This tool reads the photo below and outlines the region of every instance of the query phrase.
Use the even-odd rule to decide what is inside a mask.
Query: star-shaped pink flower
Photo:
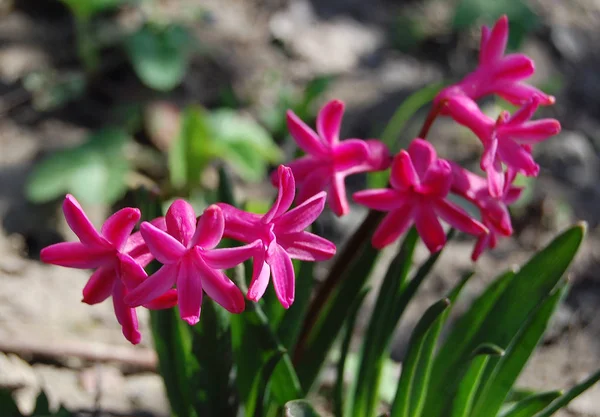
[[[392,243],[414,223],[420,236],[427,247],[433,253],[442,249],[446,241],[446,236],[438,218],[440,217],[452,226],[464,232],[478,236],[488,232],[485,226],[472,218],[462,209],[447,199],[452,181],[451,165],[446,161],[437,158],[434,147],[426,141],[418,138],[411,143],[408,152],[403,150],[396,155],[392,164],[390,179],[391,189],[376,189],[361,191],[354,194],[355,201],[372,209],[389,212],[377,228],[372,239],[373,246],[380,249]]]
[[[329,206],[336,215],[341,216],[348,213],[349,209],[345,188],[345,178],[349,175],[357,173],[383,170],[389,167],[391,160],[387,147],[380,141],[373,139],[369,140],[351,139],[340,141],[339,136],[341,122],[344,110],[344,103],[338,100],[334,100],[327,103],[320,111],[317,118],[317,132],[311,129],[291,111],[287,111],[287,122],[290,133],[298,145],[307,155],[293,161],[287,165],[292,169],[299,191],[296,202],[301,203],[321,191],[327,191]],[[272,180],[273,184],[277,185],[278,176],[274,173]]]
[[[222,269],[232,268],[250,258],[261,242],[234,248],[214,249],[222,239],[224,227],[224,218],[220,208],[215,205],[209,206],[200,217],[197,223],[194,211],[190,204],[184,200],[176,200],[170,207],[165,217],[166,223],[166,232],[147,222],[141,224],[141,233],[151,252],[163,266],[156,272],[129,293],[125,299],[128,304],[134,306],[143,304],[169,291],[176,285],[179,298],[178,302],[181,318],[191,325],[196,324],[199,320],[203,295],[203,291],[219,304],[232,313],[241,313],[245,307],[244,297],[238,287],[223,273]]]
[[[498,120],[493,120],[482,112],[476,104],[466,97],[457,96],[449,100],[447,108],[453,119],[459,123],[471,129],[481,141],[484,147],[484,151],[481,162],[481,168],[487,173],[490,194],[495,197],[500,197],[504,189],[504,181],[505,177],[503,163],[517,172],[527,176],[536,176],[539,172],[539,165],[535,162],[531,153],[531,146],[559,133],[561,129],[560,123],[554,119],[530,120],[540,104],[537,99],[533,99],[525,104],[511,116],[506,112],[502,112]]]
[[[478,207],[481,215],[481,221],[489,230],[489,234],[480,235],[472,253],[472,260],[476,261],[486,248],[495,248],[499,236],[507,237],[512,235],[513,230],[508,206],[518,200],[522,192],[522,188],[512,185],[517,173],[509,168],[505,173],[504,188],[500,197],[496,198],[490,195],[486,179],[475,174],[461,167],[457,164],[452,163],[453,180],[451,189],[453,193],[459,195]]]
[[[99,233],[94,227],[75,198],[68,194],[63,204],[63,210],[67,223],[80,240],[80,242],[65,242],[52,245],[43,249],[40,255],[42,262],[73,268],[96,269],[83,290],[83,302],[90,304],[100,303],[112,295],[115,313],[124,335],[131,343],[136,344],[141,340],[136,312],[123,302],[129,287],[143,282],[147,276],[143,268],[152,258],[138,233],[130,235],[140,218],[140,210],[133,208],[121,209],[106,220]],[[149,308],[169,308],[176,304],[177,293],[173,290],[148,299],[143,303]]]
[[[554,97],[546,94],[534,87],[522,81],[535,73],[535,63],[527,56],[517,53],[505,55],[509,32],[507,16],[502,16],[491,30],[486,26],[482,26],[482,31],[480,47],[479,64],[475,71],[469,74],[461,81],[442,90],[436,98],[435,102],[439,103],[457,96],[464,96],[474,100],[490,94],[495,94],[515,105],[521,105],[535,97],[543,105],[549,105],[555,102]]]
[[[261,241],[261,247],[254,256],[254,266],[253,277],[246,296],[251,300],[257,301],[263,296],[271,275],[277,297],[284,308],[288,308],[294,302],[295,286],[295,276],[291,259],[298,259],[306,261],[322,261],[330,258],[336,253],[336,247],[332,242],[304,230],[317,219],[325,206],[326,192],[317,193],[293,209],[288,211],[295,197],[295,182],[291,169],[282,165],[277,170],[278,196],[270,210],[264,216],[243,211],[224,203],[219,204],[225,216],[225,236],[244,242]]]

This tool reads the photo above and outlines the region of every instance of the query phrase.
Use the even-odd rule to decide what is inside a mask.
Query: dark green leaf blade
[[[497,363],[481,389],[472,412],[472,417],[484,417],[498,414],[505,399],[514,383],[541,339],[558,304],[566,293],[567,289],[566,283],[544,301],[542,305],[533,313],[508,346],[505,354]]]
[[[424,352],[424,346],[430,331],[434,328],[438,319],[450,305],[450,299],[443,299],[429,307],[417,324],[411,336],[409,347],[406,358],[403,364],[401,376],[398,385],[395,398],[391,410],[391,417],[414,416],[418,416],[419,406],[413,403],[414,400],[420,401],[421,392],[414,393],[415,382],[418,378],[419,371],[418,367],[421,356]]]
[[[578,224],[564,232],[523,266],[513,277],[509,275],[500,279],[487,291],[480,298],[459,322],[442,347],[436,358],[428,397],[436,400],[426,401],[424,415],[430,417],[439,417],[444,409],[449,406],[471,351],[482,343],[492,343],[502,346],[507,346],[527,318],[556,285],[566,270],[578,250],[585,233],[585,224]]]
[[[546,392],[535,394],[516,403],[508,409],[500,414],[499,417],[532,417],[562,395],[563,391],[549,391],[551,392]]]
[[[535,417],[550,417],[555,413],[562,408],[566,406],[574,399],[591,387],[599,381],[600,381],[600,370],[597,371],[585,380],[580,383],[572,388],[563,395],[553,402],[545,409],[540,413],[535,415]]]

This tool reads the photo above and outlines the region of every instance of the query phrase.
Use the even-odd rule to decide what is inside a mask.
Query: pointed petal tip
[[[188,316],[186,317],[182,317],[182,320],[192,326],[197,324],[199,321],[199,316]]]

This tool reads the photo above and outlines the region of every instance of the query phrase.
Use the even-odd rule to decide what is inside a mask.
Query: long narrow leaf
[[[418,366],[429,331],[435,326],[437,320],[450,305],[450,299],[442,299],[433,305],[426,311],[421,319],[417,324],[411,336],[408,352],[402,368],[402,372],[391,411],[391,417],[406,417],[413,416],[410,410],[414,407],[411,403],[415,395],[413,391],[419,370]]]
[[[353,305],[346,321],[339,359],[338,361],[337,368],[336,383],[334,389],[333,401],[334,415],[337,417],[342,417],[345,415],[349,414],[350,401],[345,400],[343,393],[344,389],[346,361],[349,351],[356,319],[364,300],[370,289],[366,287],[360,294]],[[353,392],[354,388],[353,386],[350,392]]]
[[[356,388],[352,410],[354,417],[369,417],[373,415],[379,398],[379,382],[383,361],[398,318],[394,313],[397,309],[396,305],[406,289],[404,283],[412,265],[412,260],[415,248],[418,241],[418,235],[414,226],[406,236],[397,254],[391,263],[381,286],[371,319],[363,342],[359,370],[356,380]]]
[[[473,353],[471,362],[459,385],[458,390],[452,402],[452,406],[451,417],[470,417],[476,393],[480,385],[482,375],[490,356],[502,356],[505,352],[500,348],[493,345],[482,345]]]
[[[533,417],[538,412],[542,410],[563,394],[562,391],[551,391],[533,395],[522,400],[516,403],[505,411],[500,414],[499,417]]]
[[[598,370],[584,381],[570,389],[570,390],[553,402],[545,409],[540,413],[535,415],[535,417],[550,417],[555,413],[562,408],[566,406],[574,399],[591,387],[599,381],[600,381],[600,370]]]
[[[425,403],[428,388],[432,369],[435,348],[436,348],[441,331],[457,299],[468,282],[473,275],[473,270],[464,275],[457,285],[451,290],[447,297],[450,302],[450,307],[446,309],[436,321],[429,331],[422,347],[416,374],[412,386],[412,390],[410,404],[410,417],[420,417]]]
[[[512,278],[506,278],[494,287],[493,295],[489,295],[490,291],[486,291],[478,306],[482,311],[473,308],[467,314],[468,320],[463,318],[449,337],[437,356],[431,380],[432,381],[424,413],[428,417],[440,417],[444,409],[448,407],[456,391],[458,382],[464,373],[470,352],[479,344],[487,342],[506,347],[531,313],[556,285],[575,255],[585,234],[585,225],[579,224],[565,231],[544,249],[537,254]]]
[[[248,416],[259,417],[263,417],[263,404],[266,393],[269,380],[275,368],[285,353],[285,351],[275,351],[270,353],[259,372],[255,377],[250,396],[246,406],[246,413]]]
[[[506,354],[500,359],[493,369],[490,376],[485,382],[473,408],[472,417],[487,417],[497,415],[507,395],[541,339],[558,304],[566,292],[567,288],[566,284],[549,296],[519,331],[506,350]]]

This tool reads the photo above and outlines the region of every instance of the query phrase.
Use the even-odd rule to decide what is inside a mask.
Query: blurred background
[[[416,135],[428,109],[423,106],[399,132],[385,126],[404,99],[419,90],[427,98],[443,83],[451,83],[475,68],[481,24],[491,25],[504,12],[510,17],[510,49],[523,51],[535,60],[537,71],[531,82],[557,98],[557,105],[539,112],[541,117],[556,117],[563,125],[562,133],[535,148],[542,172],[537,179],[519,179],[528,190],[512,209],[515,235],[476,263],[477,279],[467,296],[471,298],[500,271],[522,262],[561,230],[579,219],[587,221],[591,231],[572,270],[572,291],[519,384],[524,387],[550,389],[570,386],[600,364],[600,275],[600,235],[597,228],[600,217],[600,2],[591,0],[101,0],[0,0],[0,388],[14,391],[24,412],[31,412],[41,387],[47,392],[52,407],[62,404],[85,415],[108,416],[119,415],[168,416],[168,408],[143,314],[144,342],[133,348],[122,336],[109,302],[92,307],[79,303],[88,272],[41,265],[38,252],[46,245],[74,238],[61,216],[60,203],[66,192],[76,195],[97,225],[114,209],[133,203],[132,190],[141,186],[161,192],[166,199],[187,195],[199,209],[216,186],[216,169],[222,165],[233,175],[236,193],[250,211],[267,208],[274,191],[264,178],[274,166],[293,157],[297,149],[285,130],[285,111],[290,108],[310,124],[323,102],[334,97],[346,101],[342,137],[379,138],[385,131],[397,150]],[[388,375],[394,377],[412,326],[427,305],[438,299],[471,265],[472,240],[458,239],[451,243],[398,331]],[[449,120],[438,119],[429,135],[441,155],[475,169],[482,149],[473,134]],[[321,232],[339,244],[360,221],[366,211],[354,205],[351,214],[339,220],[327,212],[320,224]],[[600,417],[600,388],[595,388],[573,402],[560,416]],[[508,106],[493,99],[481,102],[484,109],[492,115]],[[366,187],[364,176],[349,179],[350,191]],[[327,411],[327,371],[321,401]],[[426,102],[413,102],[415,112]]]

